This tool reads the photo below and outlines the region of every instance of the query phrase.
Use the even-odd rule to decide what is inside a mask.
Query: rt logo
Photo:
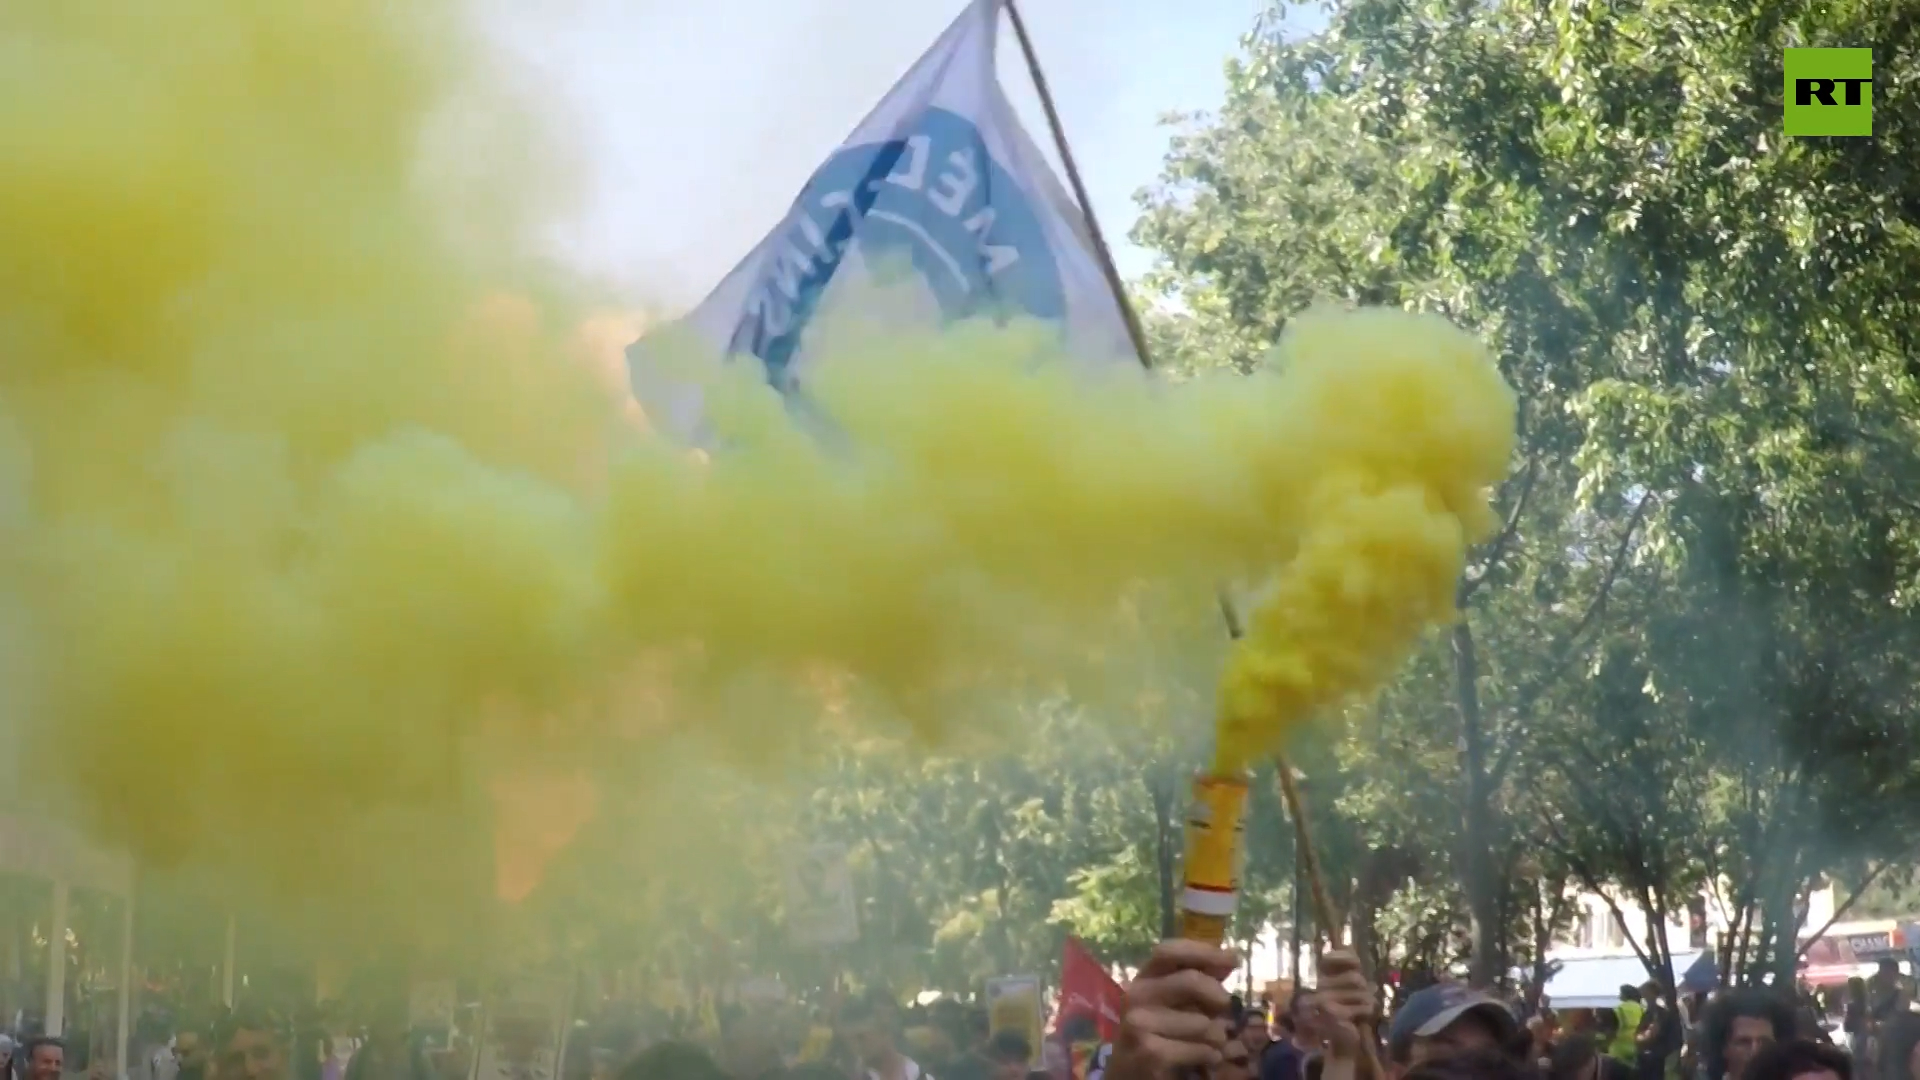
[[[1873,50],[1869,48],[1787,48],[1784,55],[1785,87],[1784,134],[1790,136],[1870,137],[1873,133]]]

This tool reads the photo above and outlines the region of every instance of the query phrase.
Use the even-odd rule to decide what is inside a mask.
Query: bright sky
[[[666,0],[587,0],[534,4],[497,2],[504,29],[582,125],[594,175],[593,199],[565,243],[588,269],[620,283],[637,305],[692,305],[779,221],[809,175],[959,13],[964,0],[721,0],[705,5]],[[1127,275],[1147,269],[1151,257],[1123,240],[1136,216],[1132,195],[1157,179],[1169,134],[1155,122],[1165,112],[1215,109],[1224,95],[1223,65],[1265,4],[1260,0],[1025,0],[1022,7],[1100,221]],[[1011,32],[1002,28],[1001,77],[1037,143],[1051,143]],[[1324,21],[1317,11],[1297,12],[1288,29],[1310,33]]]

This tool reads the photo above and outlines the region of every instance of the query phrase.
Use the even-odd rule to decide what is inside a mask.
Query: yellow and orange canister
[[[1187,818],[1185,834],[1184,884],[1181,902],[1180,937],[1217,945],[1224,941],[1236,907],[1244,843],[1246,809],[1249,791],[1249,776],[1243,775],[1201,775],[1193,782],[1193,802]]]

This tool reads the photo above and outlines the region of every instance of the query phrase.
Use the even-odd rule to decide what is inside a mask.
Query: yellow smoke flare
[[[1299,402],[1314,402],[1293,434],[1322,450],[1321,468],[1298,479],[1294,518],[1305,523],[1296,548],[1251,616],[1222,681],[1214,767],[1217,774],[1230,775],[1281,746],[1288,731],[1320,709],[1385,681],[1427,628],[1455,616],[1454,594],[1468,548],[1496,525],[1484,488],[1503,473],[1512,452],[1514,400],[1483,349],[1465,333],[1378,311],[1338,320],[1311,319],[1294,324],[1277,357]]]
[[[1245,759],[1317,707],[1385,675],[1422,625],[1447,617],[1447,586],[1486,517],[1484,489],[1505,470],[1513,401],[1470,339],[1436,319],[1393,313],[1315,315],[1290,330],[1278,372],[1158,388],[1129,370],[1091,379],[1057,366],[1049,335],[974,327],[919,341],[849,342],[811,389],[844,436],[826,444],[799,429],[744,369],[715,377],[712,411],[730,446],[704,465],[642,431],[580,350],[582,316],[529,253],[564,193],[567,163],[453,0],[130,0],[2,6],[0,13],[0,593],[0,719],[19,742],[23,790],[153,864],[212,865],[261,890],[408,923],[440,922],[447,892],[493,881],[482,841],[502,778],[594,773],[603,797],[660,742],[687,738],[771,773],[793,762],[806,716],[750,688],[820,684],[821,672],[851,673],[863,704],[833,719],[938,743],[982,721],[980,695],[1081,676],[1135,589],[1204,598],[1216,583],[1282,573],[1228,674],[1222,756]],[[657,715],[634,718],[636,671],[672,684]]]

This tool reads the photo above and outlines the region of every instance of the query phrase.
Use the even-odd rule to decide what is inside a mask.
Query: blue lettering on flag
[[[730,340],[729,353],[749,353],[762,361],[773,386],[791,389],[789,368],[800,339],[853,241],[869,256],[904,255],[935,297],[943,318],[1022,315],[1048,320],[1063,319],[1067,310],[1061,279],[1040,220],[1023,190],[990,153],[977,127],[964,116],[931,107],[898,139],[842,149],[813,175],[776,235]]]

